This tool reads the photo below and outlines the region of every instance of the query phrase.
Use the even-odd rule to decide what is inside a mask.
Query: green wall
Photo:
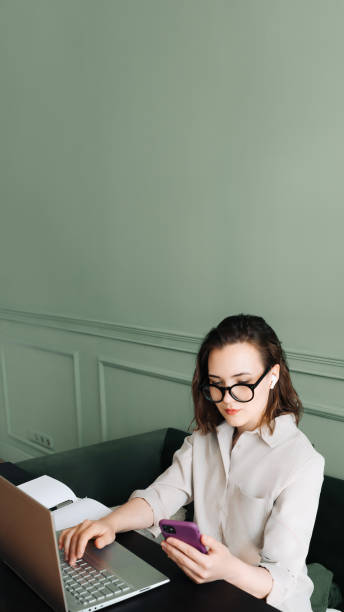
[[[0,0],[1,115],[0,140],[1,181],[0,274],[2,309],[57,315],[181,333],[200,337],[229,313],[245,312],[264,315],[289,350],[325,357],[343,376],[343,244],[344,40],[343,35],[344,3],[336,0],[96,0]],[[334,404],[344,414],[341,390]]]

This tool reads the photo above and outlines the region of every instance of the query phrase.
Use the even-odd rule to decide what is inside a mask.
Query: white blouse
[[[269,570],[273,579],[272,589],[266,599],[267,603],[284,612],[312,612],[310,599],[314,586],[307,573],[306,559],[314,526],[324,474],[325,459],[312,445],[309,439],[297,426],[293,414],[276,416],[274,433],[271,437],[267,426],[262,427],[262,437],[258,430],[242,432],[232,451],[232,439],[234,428],[225,421],[218,426],[216,433],[201,434],[198,430],[186,437],[181,447],[174,453],[172,464],[147,489],[135,490],[129,498],[138,497],[144,498],[151,506],[154,514],[154,523],[150,530],[156,537],[161,532],[158,523],[161,518],[168,518],[184,505],[194,501],[194,519],[202,533],[209,535],[228,546],[229,550],[243,561],[252,565],[265,567]]]

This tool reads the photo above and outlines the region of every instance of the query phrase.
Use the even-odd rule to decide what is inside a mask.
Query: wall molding
[[[298,360],[304,362],[309,362],[315,364],[323,364],[335,367],[344,368],[344,359],[335,358],[302,351],[303,350],[287,350],[287,359],[293,359]]]
[[[0,441],[0,457],[6,457],[6,461],[9,461],[14,463],[25,460],[34,458],[34,456],[29,454],[25,452],[20,448],[10,445],[3,441]]]
[[[0,320],[50,328],[85,335],[89,335],[149,346],[196,354],[204,336],[188,334],[176,331],[172,331],[118,323],[50,313],[43,313],[0,307]],[[342,369],[344,376],[344,359],[318,354],[301,350],[284,349],[288,360],[296,360],[305,363],[319,364]],[[323,376],[323,372],[318,375]]]
[[[188,386],[192,383],[189,378],[175,372],[167,370],[163,370],[155,368],[147,368],[135,363],[124,362],[98,356],[97,362],[98,364],[99,389],[100,397],[100,413],[101,435],[101,440],[104,441],[107,439],[107,412],[105,374],[105,367],[109,367],[151,377],[165,380]]]
[[[100,411],[101,437],[102,441],[106,440],[107,428],[107,413],[106,394],[104,370],[106,366],[139,374],[162,379],[186,385],[191,387],[191,379],[175,372],[153,368],[147,368],[135,363],[124,362],[98,356],[97,360],[98,368],[100,399]],[[313,415],[322,418],[344,422],[344,411],[337,407],[333,406],[304,401],[302,402],[304,414]],[[299,368],[291,371],[297,371],[298,373],[320,376],[324,375],[318,372],[314,373],[308,370]],[[334,375],[330,377],[344,381],[344,377]]]
[[[329,406],[322,404],[320,404],[313,402],[310,405],[307,401],[303,403],[304,413],[327,419],[344,422],[344,411],[339,411],[341,410],[334,406]]]
[[[46,313],[32,312],[0,307],[0,320],[21,324],[107,339],[128,343],[196,355],[203,337],[179,332],[128,325],[112,322]],[[292,349],[285,349],[290,372],[323,378],[344,381],[344,359],[318,354],[303,350]],[[186,379],[179,375],[154,369],[147,369],[137,364],[124,363],[106,358],[98,358],[98,364],[101,434],[104,440],[106,435],[106,401],[104,383],[104,364],[136,373],[159,377],[176,382],[182,382],[190,385],[192,380]],[[321,417],[340,421],[344,421],[344,404],[343,409],[333,406],[326,406],[310,403],[305,400],[303,404],[305,413],[313,414]],[[76,385],[78,422],[80,445],[82,444],[81,435],[81,401],[79,363],[78,357],[75,361],[75,379],[79,381]]]
[[[193,354],[197,353],[198,348],[202,338],[197,336],[189,335],[178,332],[128,325],[104,321],[60,315],[22,311],[0,307],[0,320],[55,329],[69,332],[138,344]]]
[[[74,402],[77,430],[77,443],[78,447],[82,447],[82,417],[81,394],[79,351],[64,351],[50,346],[12,341],[8,341],[0,346],[1,372],[2,377],[6,427],[7,435],[11,438],[37,450],[44,454],[50,455],[57,451],[47,449],[24,437],[12,432],[8,384],[5,351],[6,344],[29,348],[65,356],[72,358],[73,366],[74,394]]]
[[[338,380],[344,381],[344,372],[341,374],[329,373],[311,370],[304,368],[297,368],[293,367],[295,368],[290,368],[290,371],[297,373],[329,379]]]

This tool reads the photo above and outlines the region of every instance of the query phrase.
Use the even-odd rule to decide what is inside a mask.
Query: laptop
[[[74,568],[64,561],[64,553],[58,549],[58,537],[60,532],[56,532],[50,510],[42,505],[0,475],[0,558],[22,579],[56,612],[92,612],[167,583],[171,580],[116,541],[102,549],[97,549],[92,541],[88,542],[83,558],[77,561]]]

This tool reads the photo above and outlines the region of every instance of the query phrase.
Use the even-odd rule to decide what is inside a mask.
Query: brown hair
[[[215,327],[210,330],[203,340],[196,359],[196,366],[192,382],[192,392],[195,416],[191,422],[196,421],[197,425],[196,430],[200,430],[202,433],[215,432],[216,426],[225,420],[213,403],[205,399],[200,390],[200,385],[208,380],[208,358],[211,350],[215,348],[221,348],[228,344],[239,342],[249,342],[259,351],[264,369],[271,367],[276,364],[280,364],[280,370],[278,382],[274,388],[270,390],[266,410],[258,426],[260,430],[264,424],[268,425],[271,435],[275,429],[272,423],[275,417],[281,414],[293,413],[295,417],[297,426],[303,410],[301,401],[292,384],[285,353],[275,332],[265,321],[262,317],[251,315],[240,314],[226,317]]]

